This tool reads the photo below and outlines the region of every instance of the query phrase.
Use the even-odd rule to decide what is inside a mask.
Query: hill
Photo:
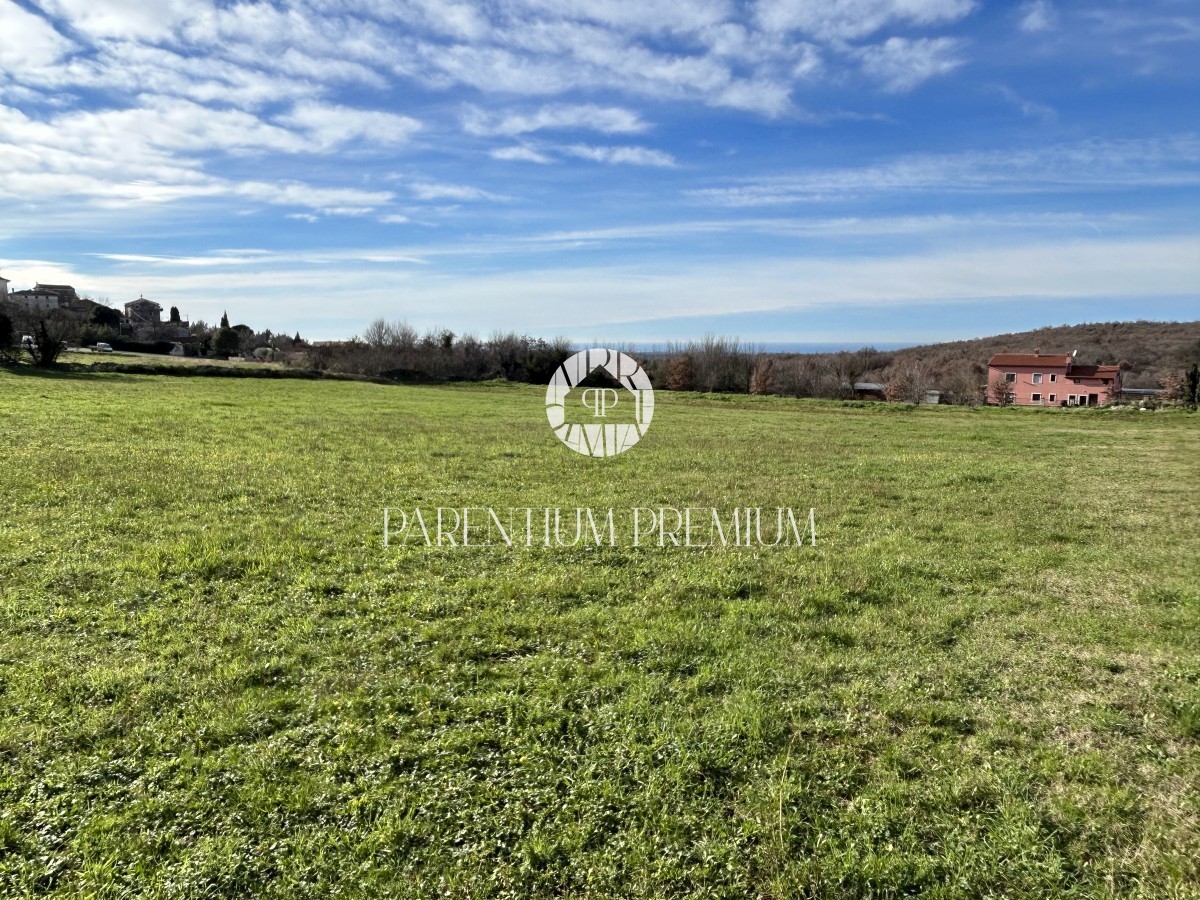
[[[1182,372],[1194,362],[1200,361],[1200,321],[1184,322],[1135,321],[1065,325],[967,340],[919,346],[893,351],[890,369],[894,369],[914,363],[921,363],[937,372],[949,372],[967,363],[982,375],[990,357],[996,353],[1017,352],[1069,353],[1076,350],[1081,364],[1120,364],[1125,372],[1124,379],[1126,387],[1156,387],[1165,374]]]

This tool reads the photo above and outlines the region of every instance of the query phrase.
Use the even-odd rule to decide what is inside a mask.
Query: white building
[[[9,280],[0,276],[0,301],[4,301],[8,299],[8,288]]]
[[[58,293],[35,288],[29,290],[15,291],[7,294],[7,299],[11,302],[22,307],[29,313],[45,313],[60,309],[60,298]]]

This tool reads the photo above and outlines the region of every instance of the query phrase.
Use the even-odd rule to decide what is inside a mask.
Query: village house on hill
[[[998,404],[997,385],[1006,385],[1011,392],[1012,405],[1025,406],[1095,406],[1104,404],[1117,397],[1121,391],[1121,371],[1118,365],[1080,365],[1075,363],[1075,354],[1043,355],[1036,349],[1033,354],[997,354],[988,361],[988,403]]]
[[[130,324],[135,327],[144,325],[157,326],[161,324],[162,305],[140,296],[137,300],[124,304],[125,315]]]
[[[163,306],[143,296],[124,305],[124,314],[117,313],[86,297],[80,297],[73,286],[37,283],[32,289],[9,291],[9,279],[0,277],[0,302],[6,305],[11,313],[34,320],[45,317],[66,316],[83,327],[101,321],[96,315],[98,309],[116,317],[104,323],[117,329],[122,337],[129,337],[139,340],[169,340],[186,343],[199,342],[190,333],[189,322],[178,317],[177,312],[172,308],[172,321],[163,321]]]
[[[73,286],[37,283],[32,289],[10,292],[6,290],[4,299],[31,314],[45,314],[55,312],[62,312],[82,321],[90,317],[95,303],[88,299],[79,297]]]

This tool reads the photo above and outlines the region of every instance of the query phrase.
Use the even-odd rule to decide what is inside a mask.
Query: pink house
[[[1044,355],[1036,351],[1032,354],[997,354],[989,360],[987,402],[992,405],[1003,403],[1003,394],[1011,389],[1013,406],[1094,406],[1104,404],[1121,391],[1121,374],[1119,365],[1076,365],[1073,355]]]

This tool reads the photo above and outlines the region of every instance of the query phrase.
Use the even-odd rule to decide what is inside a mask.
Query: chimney
[[[1035,348],[1034,353],[1035,356],[1040,356],[1040,348]]]

